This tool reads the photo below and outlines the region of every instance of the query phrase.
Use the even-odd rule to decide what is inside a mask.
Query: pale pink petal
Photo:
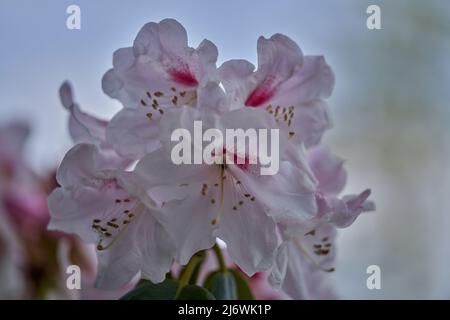
[[[49,197],[48,202],[51,218],[48,228],[51,230],[59,230],[67,233],[79,235],[85,242],[92,243],[97,243],[98,239],[98,235],[92,227],[94,219],[106,219],[114,216],[117,210],[116,199],[128,198],[129,195],[118,187],[111,188],[106,192],[104,187],[98,189],[88,186],[79,186],[81,187],[63,188],[56,188]]]
[[[220,216],[218,237],[226,242],[228,251],[231,258],[240,268],[244,272],[250,277],[256,272],[264,271],[268,269],[272,266],[275,250],[277,246],[277,239],[275,227],[275,223],[272,218],[264,214],[264,209],[259,201],[243,201],[242,204],[237,203],[233,196],[236,191],[232,184],[225,184],[225,191],[226,196],[222,215]]]
[[[289,241],[283,241],[277,249],[275,257],[273,266],[270,273],[268,280],[271,286],[276,290],[280,289],[284,281],[286,275],[289,257],[288,252],[288,247],[290,243]]]
[[[335,298],[326,276],[334,270],[335,254],[335,245],[336,229],[330,225],[325,225],[305,233],[308,228],[304,228],[298,235],[288,242],[287,251],[288,260],[286,274],[282,286],[282,290],[294,299],[324,299]]]
[[[96,285],[103,288],[117,288],[127,283],[141,270],[143,275],[154,282],[162,281],[170,267],[174,253],[172,243],[169,237],[155,219],[152,212],[133,195],[123,188],[117,178],[117,172],[111,168],[107,170],[101,168],[101,155],[95,145],[81,144],[71,149],[67,154],[59,168],[57,176],[61,187],[54,190],[50,196],[48,202],[51,218],[48,228],[78,235],[86,242],[96,244],[99,260],[99,271]]]
[[[334,195],[340,193],[343,189],[347,180],[347,173],[344,167],[344,160],[332,154],[328,147],[324,146],[319,146],[310,150],[309,157],[309,163],[312,170],[319,183],[317,188],[319,192],[329,195]]]
[[[230,101],[230,105],[241,106],[247,98],[252,89],[253,89],[254,83],[252,80],[255,68],[253,64],[245,60],[231,60],[223,63],[218,70],[219,76],[222,83],[229,97]]]
[[[191,96],[190,92],[195,91],[198,85],[215,78],[217,54],[217,48],[209,40],[204,40],[197,49],[188,47],[186,31],[176,20],[166,19],[158,23],[148,23],[139,31],[132,48],[123,48],[115,52],[113,59],[114,68],[108,71],[103,78],[102,85],[106,94],[121,101],[126,107],[137,108],[144,104],[151,105],[154,100],[158,101],[160,106],[172,105],[174,100],[180,105],[185,95]]]
[[[291,140],[297,143],[304,143],[308,148],[319,143],[324,132],[331,127],[331,123],[326,104],[323,100],[331,95],[334,85],[334,74],[322,56],[303,56],[301,50],[292,40],[285,36],[277,34],[268,39],[261,37],[258,41],[258,69],[253,72],[253,66],[244,60],[233,60],[225,62],[219,69],[219,76],[228,95],[230,110],[245,107],[260,108],[266,110],[276,121],[282,130],[282,140]]]
[[[72,89],[68,82],[64,82],[61,86],[59,91],[62,104],[70,112],[69,123],[69,132],[74,143],[88,143],[97,145],[100,149],[104,163],[104,167],[109,166],[120,168],[126,168],[131,163],[130,159],[122,156],[119,156],[111,143],[106,142],[106,131],[108,122],[97,118],[82,111],[78,105],[74,101]]]
[[[318,100],[295,107],[276,107],[271,109],[275,114],[278,113],[278,116],[274,117],[276,119],[281,131],[280,134],[282,139],[291,141],[297,145],[303,143],[307,149],[319,144],[325,131],[331,128],[332,125],[326,102],[322,100]]]
[[[341,199],[334,196],[326,196],[319,194],[316,195],[318,207],[319,208],[317,216],[314,218],[318,221],[318,225],[327,224],[331,224],[338,228],[345,228],[351,225],[362,212],[373,211],[375,207],[374,203],[367,200],[371,193],[369,188],[358,195],[354,195],[346,196]]]
[[[158,150],[147,155],[138,162],[134,171],[135,179],[139,180],[146,191],[159,186],[165,186],[178,187],[190,182],[200,182],[209,179],[210,175],[219,171],[213,167],[202,164],[198,165],[192,164],[183,164],[177,165],[172,162],[169,155],[162,149],[158,149]]]
[[[111,248],[99,252],[98,276],[96,282],[96,286],[100,288],[109,289],[117,288],[127,283],[141,270],[141,278],[150,280],[154,283],[158,283],[163,281],[172,264],[173,250],[170,239],[165,231],[162,227],[149,212],[142,212],[121,236],[117,238],[114,244]]]
[[[69,124],[69,128],[72,139],[76,143],[83,143],[81,142],[101,144],[105,140],[105,132],[107,121],[96,118],[82,111],[78,105],[74,100],[73,94],[71,86],[68,82],[64,82],[59,89],[60,98],[63,105],[70,113]]]
[[[322,56],[306,56],[304,62],[301,66],[297,66],[291,77],[280,85],[277,92],[277,96],[273,98],[272,103],[276,105],[299,105],[320,99],[327,99],[331,94],[334,87],[334,76],[333,71]]]
[[[261,175],[258,173],[252,174],[235,167],[234,165],[230,166],[233,170],[235,177],[240,180],[244,188],[251,194],[266,208],[268,214],[278,221],[286,219],[302,220],[309,217],[313,216],[317,211],[315,195],[315,185],[306,174],[296,168],[286,161],[281,161],[278,173],[274,175]]]
[[[289,256],[285,275],[283,283],[281,287],[282,290],[293,299],[298,300],[302,300],[309,299],[308,290],[305,277],[308,275],[305,273],[305,269],[302,253],[291,243],[288,247],[287,252],[288,258]]]
[[[96,178],[96,172],[99,168],[95,167],[98,162],[96,158],[99,158],[96,147],[90,144],[78,144],[68,151],[65,156],[58,169],[56,177],[57,180],[60,185],[69,187],[87,183],[89,181],[90,184],[95,185]]]
[[[332,210],[335,214],[330,215],[330,223],[334,224],[337,228],[344,228],[352,224],[361,213],[367,211],[372,211],[376,208],[373,202],[367,200],[371,193],[370,189],[367,189],[358,195],[352,195],[343,197],[343,199],[339,201],[333,201]]]
[[[256,107],[268,104],[274,97],[279,89],[278,88],[283,82],[291,76],[295,68],[303,63],[303,55],[299,47],[292,40],[285,36],[280,34],[276,34],[269,39],[262,37],[258,38],[258,69],[255,75],[257,85],[249,94],[245,101],[245,106]]]
[[[196,192],[191,192],[184,201],[174,200],[164,204],[157,217],[169,234],[176,247],[176,253],[175,260],[182,265],[187,264],[192,256],[199,251],[210,248],[214,245],[217,234],[217,225],[210,223],[214,219],[215,213],[214,207],[211,203],[211,200],[201,196],[200,191],[203,185],[194,183],[189,185],[189,188],[194,188]]]
[[[154,111],[152,112],[143,108],[139,109],[124,108],[115,115],[108,124],[106,131],[106,137],[108,142],[121,156],[132,159],[139,159],[146,154],[152,152],[160,147],[159,135],[158,124],[157,126],[159,113]]]
[[[215,243],[217,225],[212,222],[217,213],[217,208],[219,204],[219,197],[207,197],[204,193],[205,183],[212,189],[216,179],[219,175],[219,170],[211,166],[201,165],[174,165],[162,149],[161,149],[147,155],[138,163],[134,172],[135,178],[148,195],[154,196],[161,187],[165,187],[166,200],[162,202],[160,209],[154,214],[167,231],[174,242],[176,247],[176,261],[181,264],[186,264],[197,251],[211,247]]]

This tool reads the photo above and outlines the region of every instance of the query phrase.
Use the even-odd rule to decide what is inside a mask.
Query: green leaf
[[[146,284],[151,283],[149,280],[141,278],[137,284],[136,284],[135,288],[139,287]]]
[[[207,289],[194,285],[188,285],[183,288],[180,293],[177,299],[178,300],[215,300],[215,298]]]
[[[215,296],[217,300],[235,300],[238,298],[237,294],[237,290],[235,278],[232,273],[227,270],[226,272],[216,271],[209,274],[205,281],[204,286]]]
[[[237,293],[237,298],[240,300],[254,300],[254,297],[250,287],[240,271],[232,269],[229,269],[229,271],[234,277],[236,283]]]
[[[214,276],[220,273],[220,271],[212,271],[214,272],[210,272],[206,277],[203,283],[203,285],[206,289],[206,287],[211,287],[211,282]]]
[[[174,299],[176,293],[177,287],[177,283],[171,279],[167,279],[163,282],[158,284],[154,284],[148,281],[143,282],[134,289],[123,296],[120,300],[170,300]]]

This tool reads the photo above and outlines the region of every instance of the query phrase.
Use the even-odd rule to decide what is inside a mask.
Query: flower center
[[[211,187],[206,183],[202,184],[201,195],[207,197],[211,197],[210,202],[213,207],[217,206],[215,215],[211,222],[212,225],[216,225],[218,222],[224,208],[225,187],[225,183],[230,183],[232,192],[230,195],[233,211],[238,211],[240,207],[244,205],[246,201],[254,202],[257,198],[250,193],[249,193],[241,181],[236,178],[230,170],[228,170],[226,164],[220,164],[219,179]],[[218,199],[216,199],[217,191],[216,193],[216,188],[218,188]]]
[[[264,104],[272,98],[275,92],[275,88],[274,83],[275,81],[273,77],[267,77],[258,87],[254,89],[248,97],[245,102],[245,106],[250,107],[258,107]]]
[[[179,69],[173,68],[168,70],[169,75],[171,76],[173,81],[182,85],[189,86],[196,86],[198,85],[198,81],[189,69],[188,66],[183,66],[183,68]]]
[[[266,107],[266,111],[274,117],[277,124],[279,125],[283,123],[289,128],[292,124],[292,121],[294,117],[294,106],[289,106],[288,108],[278,105],[274,108],[271,103]],[[292,138],[295,134],[295,132],[293,131],[289,131],[288,134],[288,138]]]
[[[170,90],[160,90],[152,92],[146,91],[144,96],[141,98],[140,103],[141,107],[148,108],[146,115],[149,120],[153,120],[158,117],[162,117],[164,113],[164,109],[171,106],[175,107],[185,105],[194,105],[197,99],[197,95],[195,90],[189,91],[185,90],[181,90],[181,91],[174,87],[171,87]]]
[[[108,249],[118,238],[127,227],[128,227],[138,214],[142,208],[142,204],[136,199],[123,198],[114,199],[114,207],[111,213],[108,213],[108,219],[97,218],[92,221],[92,228],[99,236],[99,240],[96,247],[98,251],[102,251]]]
[[[314,254],[318,256],[327,256],[331,252],[332,248],[332,243],[328,241],[328,237],[324,237],[318,242],[313,244]],[[315,266],[320,270],[326,272],[334,272],[335,268],[333,267],[327,268],[323,266],[311,256],[305,248],[301,244],[298,238],[294,238],[294,242],[296,246],[312,263]],[[306,236],[315,236],[315,229],[306,234]]]

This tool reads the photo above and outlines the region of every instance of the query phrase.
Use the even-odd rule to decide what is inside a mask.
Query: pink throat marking
[[[275,92],[275,88],[273,85],[273,79],[269,78],[263,81],[258,87],[256,87],[248,97],[245,102],[245,106],[250,107],[258,107],[264,104],[270,99],[272,98]]]
[[[172,78],[172,80],[176,82],[177,83],[187,86],[197,86],[198,82],[194,75],[190,72],[189,68],[185,67],[187,68],[179,69],[172,69],[168,70],[168,72]]]
[[[242,170],[244,171],[248,171],[249,167],[249,158],[246,154],[244,161],[244,163],[240,164],[238,163],[238,159],[241,160],[242,160],[242,157],[240,157],[236,154],[233,154],[233,160],[236,165]]]
[[[223,147],[222,151],[222,155],[224,158],[224,162],[226,161],[225,158],[227,154],[231,156],[232,154],[233,158],[233,164],[234,164],[244,171],[248,171],[250,163],[249,157],[246,155],[244,159],[236,154],[231,152],[227,151],[225,147]],[[215,156],[215,154],[214,149],[211,155],[214,156]],[[241,162],[245,162],[243,163],[238,163],[238,159]]]

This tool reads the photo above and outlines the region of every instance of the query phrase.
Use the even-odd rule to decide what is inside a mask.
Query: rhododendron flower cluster
[[[124,285],[138,274],[148,282],[147,286],[168,286],[168,282],[175,282],[176,290],[171,298],[180,297],[189,285],[206,292],[205,296],[219,298],[244,298],[236,293],[223,293],[214,285],[216,277],[232,277],[233,281],[245,281],[256,274],[263,273],[275,290],[281,290],[292,299],[334,297],[324,275],[335,270],[336,230],[350,226],[360,213],[374,209],[374,204],[367,200],[370,194],[369,188],[356,195],[339,196],[345,186],[347,175],[341,159],[320,143],[324,132],[332,127],[327,101],[332,93],[335,81],[333,71],[322,56],[306,56],[294,41],[284,35],[276,34],[269,38],[260,37],[257,42],[258,67],[245,60],[230,60],[217,67],[218,49],[210,40],[203,40],[197,48],[189,47],[186,30],[176,20],[166,19],[158,23],[148,23],[140,30],[131,47],[118,49],[113,56],[113,68],[106,72],[102,81],[103,92],[122,103],[123,108],[110,120],[97,119],[81,110],[68,83],[61,85],[60,94],[63,106],[70,112],[69,129],[75,145],[65,156],[57,172],[58,187],[50,196],[48,202],[51,214],[50,229],[76,234],[85,241],[96,245],[99,262],[97,287],[113,289]],[[260,164],[248,161],[253,154],[241,154],[225,145],[216,146],[222,157],[235,160],[222,163],[176,164],[170,159],[174,143],[170,135],[176,128],[192,132],[196,121],[202,121],[203,129],[275,129],[279,130],[279,169],[274,175],[260,175]],[[205,251],[216,253],[220,266],[203,281],[196,275],[203,264]],[[141,286],[126,296],[137,299],[143,290]],[[230,263],[224,263],[222,253],[225,249]],[[200,146],[194,141],[189,141],[194,150]],[[181,272],[174,274],[174,266],[181,266]],[[231,271],[230,265],[238,267]]]

